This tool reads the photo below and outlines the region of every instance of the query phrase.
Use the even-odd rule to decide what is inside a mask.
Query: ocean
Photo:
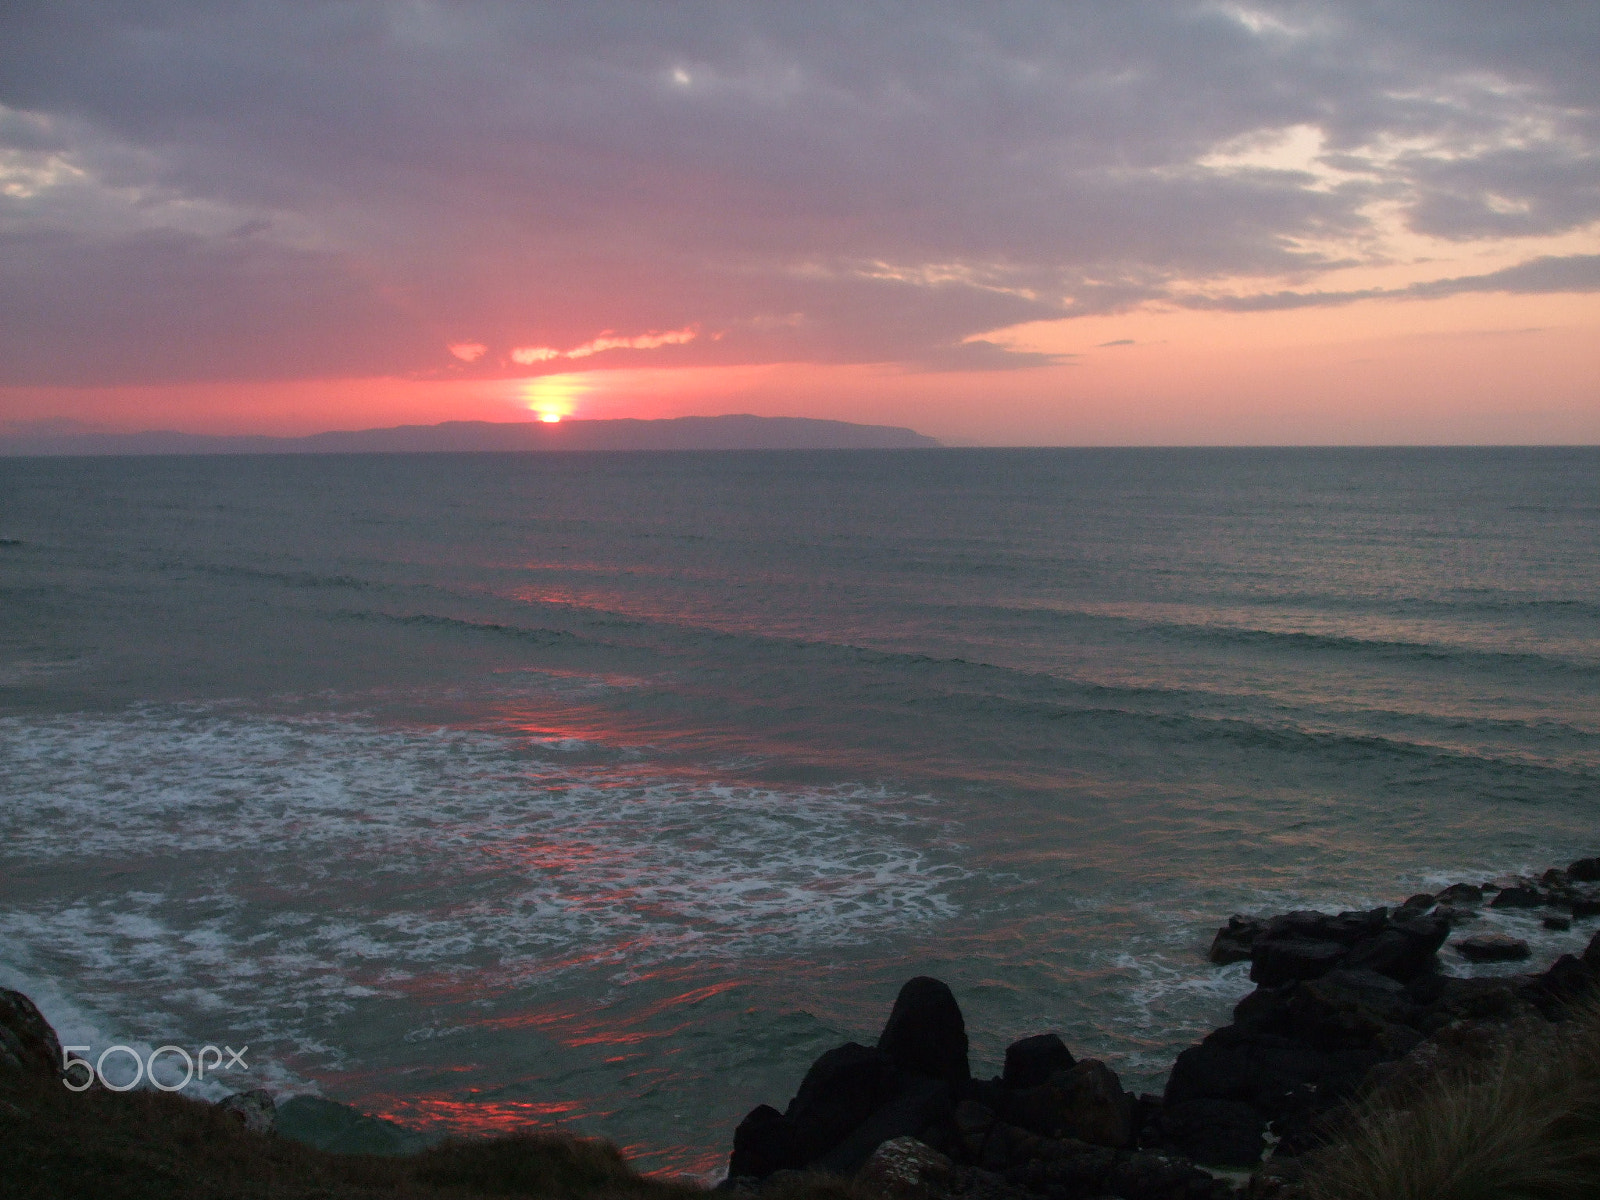
[[[0,459],[0,984],[30,993],[70,1044],[248,1048],[243,1065],[191,1085],[202,1096],[250,1086],[321,1094],[432,1132],[474,1133],[541,1123],[614,1139],[647,1170],[714,1176],[747,1109],[786,1102],[813,1057],[843,1040],[874,1040],[901,982],[920,973],[947,980],[966,1012],[976,1074],[993,1074],[1008,1041],[1047,1029],[1114,1067],[1131,1090],[1157,1090],[1175,1053],[1220,1022],[1249,987],[1244,965],[1210,966],[1204,948],[1229,913],[1391,904],[1416,891],[1600,854],[1600,450],[1545,448],[842,451]],[[1594,931],[1545,932],[1534,915],[1493,913],[1488,921],[1532,940],[1538,967]]]

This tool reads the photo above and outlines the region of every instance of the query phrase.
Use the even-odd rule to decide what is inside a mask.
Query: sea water
[[[1138,1089],[1158,1089],[1174,1053],[1218,1023],[1249,986],[1244,967],[1207,964],[1209,936],[1229,913],[1376,905],[1451,881],[1564,863],[1600,849],[1600,451],[1557,450],[1019,450],[0,459],[0,983],[32,994],[69,1044],[248,1048],[243,1064],[191,1086],[204,1096],[251,1086],[325,1095],[433,1132],[474,1133],[545,1123],[614,1139],[648,1169],[714,1175],[741,1115],[760,1101],[782,1105],[818,1052],[875,1036],[901,982],[919,973],[946,979],[965,1009],[977,1073],[993,1073],[1009,1040],[1052,1028]],[[1535,916],[1494,914],[1488,921],[1533,939],[1537,966],[1590,936],[1543,932]]]

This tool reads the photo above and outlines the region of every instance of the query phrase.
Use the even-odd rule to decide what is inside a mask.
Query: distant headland
[[[798,417],[768,417],[740,414],[708,417],[691,416],[665,419],[613,419],[512,422],[460,421],[349,431],[334,431],[296,437],[249,435],[216,436],[163,431],[129,433],[47,432],[0,435],[0,456],[86,455],[414,453],[442,452],[877,449],[937,448],[941,442],[907,428]]]

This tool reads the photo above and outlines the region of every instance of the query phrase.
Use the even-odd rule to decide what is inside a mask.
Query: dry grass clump
[[[1579,1008],[1560,1025],[1506,1039],[1479,1062],[1455,1062],[1425,1085],[1377,1094],[1354,1115],[1344,1137],[1308,1158],[1304,1189],[1311,1200],[1589,1200],[1600,1197],[1600,999]]]

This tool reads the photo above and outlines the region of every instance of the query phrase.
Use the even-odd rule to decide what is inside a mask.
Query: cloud
[[[1279,311],[1298,308],[1332,306],[1373,299],[1438,298],[1473,292],[1540,293],[1600,291],[1600,255],[1542,256],[1492,273],[1439,279],[1391,289],[1376,288],[1337,292],[1307,292],[1285,291],[1263,294],[1225,297],[1177,296],[1173,299],[1187,308],[1240,312]]]
[[[470,363],[477,361],[487,352],[488,347],[482,343],[470,342],[450,343],[447,348],[452,356],[463,362]]]
[[[1113,340],[1098,344],[1097,348],[1106,348],[1122,346],[1135,345],[1135,340],[1125,338]]]
[[[55,0],[0,6],[0,256],[1,301],[0,381],[144,382],[172,378],[277,378],[303,372],[464,375],[553,370],[586,346],[590,357],[668,349],[681,363],[895,361],[951,371],[982,358],[1022,366],[1013,352],[966,348],[1009,323],[1113,311],[1177,293],[1239,291],[1236,280],[1281,279],[1282,289],[1217,305],[1340,303],[1303,283],[1339,263],[1381,262],[1390,225],[1458,242],[1571,233],[1600,219],[1600,86],[1593,68],[1600,9],[1591,4],[1501,5],[1440,0],[1376,7],[1300,2],[915,7],[823,0],[803,6],[457,3],[363,0],[283,6],[224,0]],[[634,344],[696,328],[727,335]],[[469,360],[449,346],[489,347]]]

